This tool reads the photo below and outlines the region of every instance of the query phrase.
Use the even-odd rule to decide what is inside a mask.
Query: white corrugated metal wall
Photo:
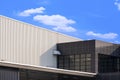
[[[52,67],[56,67],[56,58],[53,54],[53,50],[56,49],[56,43],[68,42],[73,41],[78,41],[79,39],[68,36],[55,32],[42,28],[41,28],[28,24],[15,20],[2,16],[0,16],[0,60],[5,61],[13,62],[18,63],[27,64],[36,65]]]

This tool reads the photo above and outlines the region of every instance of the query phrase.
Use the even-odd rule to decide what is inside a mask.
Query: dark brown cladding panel
[[[57,45],[57,49],[61,52],[62,55],[77,54],[86,53],[95,53],[95,40],[90,40],[88,41],[82,41],[74,42],[66,43],[62,43]]]

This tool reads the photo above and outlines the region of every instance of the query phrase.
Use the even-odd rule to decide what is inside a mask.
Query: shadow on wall
[[[56,68],[57,66],[57,56],[55,55],[53,55],[54,50],[56,50],[56,45],[53,46],[39,56],[39,62],[40,66],[51,67]]]

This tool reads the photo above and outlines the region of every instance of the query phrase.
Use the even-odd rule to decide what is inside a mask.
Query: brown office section
[[[73,70],[89,72],[95,72],[99,75],[97,75],[97,80],[120,80],[120,50],[120,44],[115,44],[101,41],[97,40],[89,40],[85,41],[72,42],[66,43],[61,43],[57,45],[57,50],[60,51],[61,55],[58,55],[58,68]]]
[[[60,68],[72,70],[82,71],[89,72],[96,72],[95,69],[95,40],[91,40],[89,41],[82,41],[67,43],[62,43],[57,45],[58,52],[59,50],[61,54],[62,55],[58,55],[58,66],[56,67]]]

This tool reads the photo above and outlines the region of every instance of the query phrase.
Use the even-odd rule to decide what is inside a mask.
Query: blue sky
[[[119,30],[120,24],[120,1],[118,0],[0,0],[0,15],[3,15],[9,17],[25,22],[35,25],[39,26],[52,30],[66,34],[72,36],[77,37],[84,40],[92,39],[96,39],[110,42],[119,43],[120,43],[120,28]]]

